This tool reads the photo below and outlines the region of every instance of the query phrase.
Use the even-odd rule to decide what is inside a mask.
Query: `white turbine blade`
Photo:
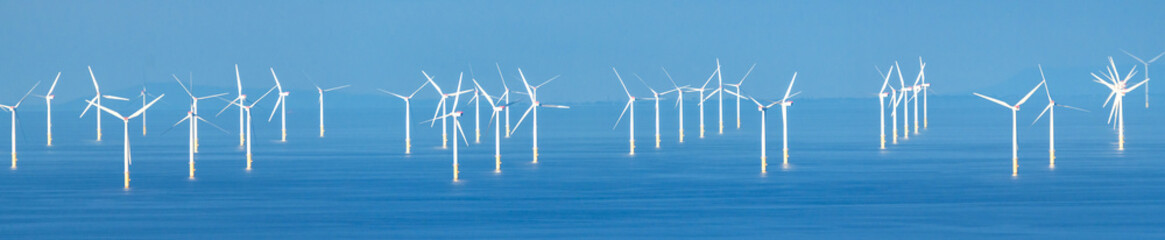
[[[149,108],[163,97],[166,94],[162,94],[154,99],[132,114],[127,118],[131,119],[136,117],[142,114]]]
[[[492,107],[497,107],[496,103],[494,102],[493,97],[488,94],[479,84],[474,78],[473,80],[472,80],[475,86],[485,98],[486,99],[488,104]]]
[[[260,101],[264,98],[270,93],[278,87],[273,87],[268,90],[267,92],[260,96],[261,97],[251,103],[252,104],[247,107],[252,107],[256,105]]]
[[[529,84],[527,80],[524,76],[524,75],[523,71],[519,68],[518,70],[520,77],[522,80],[526,89],[529,94],[528,95],[532,103],[536,103],[537,101],[536,97],[536,93],[534,90],[535,88]]]
[[[1114,99],[1113,97],[1114,97],[1117,92],[1115,90],[1109,93],[1111,94],[1107,96],[1105,101],[1103,105],[1102,103],[1102,107],[1106,107],[1110,101]]]
[[[654,94],[658,94],[655,90],[648,85],[637,73],[633,73],[634,76],[646,87]]]
[[[443,109],[440,107],[444,106],[445,103],[446,105],[446,97],[442,97],[438,103],[434,111],[434,115],[433,113],[434,118],[435,118],[442,113],[441,110]],[[431,128],[433,126],[435,126],[435,122],[431,124]]]
[[[1019,106],[1026,102],[1043,84],[1043,82],[1041,82],[1035,87],[1026,95],[1019,101],[1015,104],[1015,106]]]
[[[511,134],[515,132],[527,116],[537,105],[531,105],[528,109],[522,116],[514,126],[511,130],[510,133]]]
[[[460,134],[460,136],[463,140],[462,142],[467,146],[469,146],[469,142],[466,138],[466,136],[460,124],[459,118],[454,118],[454,125],[457,130]]]
[[[878,70],[880,75],[883,75],[884,79],[884,82],[880,91],[879,92],[879,93],[884,92],[888,85],[891,74],[894,68],[892,65],[887,73],[884,76],[880,70]]]
[[[444,95],[444,93],[439,86],[439,85],[434,82],[432,77],[422,70],[422,74],[424,75],[427,80],[428,83],[433,85],[434,88],[439,94]]]
[[[124,117],[118,113],[99,104],[94,103],[90,101],[86,101],[88,102],[99,109],[106,112],[119,118],[124,119]]]
[[[993,98],[977,93],[972,93],[975,95],[988,100],[996,103],[1003,106],[1009,108],[1011,108],[1014,107],[1000,100]]]
[[[750,98],[746,98],[748,99],[755,103],[758,107],[764,107],[764,105],[760,103],[755,98],[749,97]]]
[[[98,97],[94,97],[94,98],[90,100],[86,100],[86,102],[90,103],[87,106],[83,111],[83,112],[79,117],[79,118],[83,117],[92,106],[94,106],[93,102],[96,101],[97,101]]]
[[[218,93],[220,94],[216,94],[202,97],[198,97],[197,99],[201,100],[218,97],[224,96],[230,93]]]
[[[1041,75],[1041,79],[1043,84],[1044,84],[1044,88],[1048,99],[1051,103],[1052,99],[1050,94],[1050,90],[1048,87],[1044,73],[1042,70],[1042,65],[1038,64],[1037,64],[1039,71]]]
[[[457,113],[450,113],[444,115],[438,116],[428,120],[420,122],[419,124],[427,123],[442,119],[455,115]]]
[[[172,125],[172,128],[177,126],[190,119],[192,115],[187,114],[186,117],[183,118],[179,121]]]
[[[499,64],[495,62],[495,66],[498,71],[499,75],[500,78],[503,83],[503,86],[506,91],[509,91],[508,85],[505,80],[501,69],[500,68],[500,64]]]
[[[196,117],[198,116],[194,117],[198,120],[210,125],[221,131],[221,132],[229,134],[230,132],[219,126],[201,117]]]
[[[344,86],[340,86],[327,89],[323,89],[324,92],[328,92],[338,90],[352,86],[350,85],[342,85]]]
[[[788,99],[791,99],[795,97],[801,93],[801,91],[797,92],[795,92],[788,97]]]
[[[1151,59],[1146,63],[1152,63],[1154,62],[1163,56],[1165,56],[1165,52],[1162,52],[1162,53]]]
[[[16,104],[11,107],[14,108],[18,108],[25,99],[39,86],[40,82],[39,80],[37,83],[35,83],[33,87],[29,89],[29,91],[24,95],[20,98]]]
[[[177,75],[172,74],[172,77],[179,83],[182,88],[189,96],[194,97],[194,96],[190,90],[184,85],[180,79],[175,76]]]
[[[453,106],[451,109],[451,112],[456,112],[459,104],[459,99],[461,94],[471,91],[471,90],[462,91],[461,89],[463,73],[462,72],[459,76],[457,87],[454,93],[453,92],[454,97],[454,101]]]
[[[1137,67],[1135,64],[1132,69],[1128,72],[1126,76],[1121,82],[1127,82],[1133,75],[1137,73],[1136,69]]]
[[[1144,64],[1147,64],[1147,62],[1136,56],[1128,52],[1123,49],[1120,49],[1120,51],[1131,57],[1140,62]]]
[[[91,66],[87,66],[89,72],[96,91],[98,93],[100,93],[99,87],[96,79],[91,68]]]
[[[238,66],[239,65],[235,64],[236,75],[237,91],[238,95],[242,96],[242,91],[241,78],[239,74]]]
[[[790,96],[791,90],[795,82],[797,74],[795,71],[786,92],[784,96],[784,99],[788,99]]]
[[[718,72],[719,74],[719,68],[713,71],[713,72],[702,86],[700,89],[706,89],[711,80],[714,79],[717,74]]]
[[[717,89],[708,94],[705,98],[701,100],[701,103],[708,100],[716,94],[720,92],[721,90],[722,89],[718,88]]]
[[[631,106],[634,102],[634,100],[629,100],[625,105],[625,106],[616,122],[613,126],[612,129],[618,128],[617,127],[623,117],[627,112],[627,111]]]
[[[281,94],[283,92],[280,81],[279,81],[275,72],[271,67],[270,70],[273,76],[273,78],[276,84],[276,87],[280,93]]]
[[[408,96],[410,97],[408,98],[412,98],[416,94],[421,91],[424,87],[428,85],[429,83],[427,80],[426,82],[422,82],[424,83]]]
[[[898,62],[896,60],[894,66],[897,69],[895,70],[899,78],[900,82],[900,86],[904,88],[905,86],[903,75],[901,73],[901,69]]]
[[[377,89],[377,90],[387,94],[389,94],[396,97],[406,100],[410,99],[409,98],[392,92],[382,89]]]
[[[1125,91],[1132,91],[1139,87],[1140,86],[1148,82],[1149,80],[1150,79],[1146,79],[1130,87]]]
[[[633,97],[629,92],[629,91],[625,85],[624,81],[621,78],[621,77],[617,71],[613,66],[612,69],[620,83],[625,93],[629,98],[633,98]]]
[[[730,90],[724,90],[725,93],[729,93],[731,95],[735,96],[739,98],[747,98],[743,96]]]
[[[1065,105],[1060,104],[1056,104],[1056,106],[1058,106],[1074,110],[1085,112],[1091,112],[1088,110],[1076,107]]]
[[[244,105],[238,103],[238,102],[240,99],[241,98],[236,98],[233,100],[229,101],[227,105],[221,110],[218,112],[217,112],[215,116],[217,117],[222,114],[226,110],[234,106],[245,107]]]
[[[473,92],[475,90],[471,89],[466,89],[468,90],[464,90],[457,92],[449,94],[454,96],[461,95],[467,93]]]
[[[61,74],[59,71],[50,87],[49,91],[47,92],[46,96],[51,95],[52,95],[53,92]]]
[[[274,106],[272,111],[269,117],[268,122],[272,121],[274,115],[279,109],[280,104],[281,104],[284,98],[283,96],[279,96],[277,99],[277,101]]]
[[[536,86],[535,87],[535,88],[539,88],[546,84],[559,78],[562,75],[557,75],[540,84]]]
[[[666,68],[661,67],[661,68],[669,80],[677,90],[680,89],[680,88],[676,82],[674,81],[670,75],[670,74],[666,69]]]
[[[1056,105],[1053,102],[1045,107],[1037,117],[1034,121],[1033,119],[1032,125],[1033,125],[1038,122],[1039,118],[1040,120],[1042,116],[1053,107]]]
[[[544,104],[540,104],[541,107],[555,108],[562,109],[567,109],[571,108],[569,106],[559,105]]]
[[[747,70],[745,75],[742,78],[736,85],[735,87],[739,88],[740,84],[741,86],[742,84],[751,73],[755,67],[756,65],[756,63],[754,63],[750,66],[749,70]]]
[[[129,99],[127,98],[111,95],[102,95],[103,98],[107,99],[123,101],[129,101]]]

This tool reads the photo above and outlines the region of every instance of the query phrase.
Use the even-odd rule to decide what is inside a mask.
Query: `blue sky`
[[[745,92],[762,97],[778,96],[795,70],[800,73],[797,87],[805,98],[873,97],[881,82],[873,67],[885,67],[900,59],[908,79],[917,74],[919,55],[928,61],[927,76],[938,95],[969,95],[971,91],[988,91],[999,95],[1018,94],[1038,82],[1037,64],[1043,64],[1050,78],[1065,91],[1106,93],[1089,81],[1088,72],[1102,70],[1108,56],[1114,56],[1124,72],[1136,62],[1120,53],[1121,48],[1143,56],[1165,51],[1162,11],[1165,1],[581,1],[0,1],[0,102],[13,101],[36,80],[50,81],[57,71],[63,71],[57,99],[76,100],[93,95],[85,66],[92,65],[105,91],[132,95],[142,83],[173,84],[170,74],[193,74],[199,85],[233,89],[233,64],[239,64],[247,88],[264,89],[272,84],[268,68],[275,67],[292,91],[312,88],[307,76],[326,85],[355,84],[348,94],[374,94],[375,87],[406,92],[422,81],[421,69],[435,75],[441,83],[452,86],[459,71],[469,76],[469,65],[490,90],[500,88],[493,64],[499,62],[510,79],[521,66],[529,79],[538,82],[558,74],[563,77],[543,89],[543,99],[555,102],[618,101],[624,98],[610,67],[617,67],[625,77],[637,72],[658,89],[669,86],[659,67],[666,67],[680,84],[699,84],[710,74],[718,57],[722,62],[725,81],[737,82],[751,63],[758,65],[746,84]],[[649,94],[642,84],[632,83],[632,91],[640,95]]]

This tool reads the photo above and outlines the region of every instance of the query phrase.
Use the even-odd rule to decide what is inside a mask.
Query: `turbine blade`
[[[124,120],[124,117],[118,113],[99,104],[94,103],[90,101],[86,101],[88,102],[99,109],[108,113]]]
[[[510,131],[510,134],[513,134],[518,128],[527,116],[537,105],[531,105],[528,109],[522,116]]]
[[[142,114],[149,108],[164,96],[166,94],[162,94],[154,99],[132,114],[127,118],[131,119],[134,118]]]
[[[352,86],[350,85],[344,85],[342,86],[335,87],[331,88],[322,90],[325,92],[328,92],[342,89]]]
[[[1056,104],[1056,106],[1058,106],[1062,107],[1079,111],[1086,112],[1091,112],[1088,110],[1076,107],[1065,105],[1060,104]]]
[[[201,117],[194,117],[198,120],[208,124],[226,134],[230,134],[230,132],[229,132],[223,128]]]
[[[796,71],[793,75],[792,80],[791,80],[786,92],[784,96],[784,99],[788,99],[790,97],[789,95],[796,79],[797,73]]]
[[[240,98],[236,98],[233,100],[229,101],[227,105],[215,115],[217,117],[222,114],[226,110],[232,107],[238,105],[236,106],[244,107],[246,107],[241,104],[237,103]]]
[[[249,107],[253,107],[253,106],[257,105],[257,103],[263,99],[270,93],[278,87],[273,87],[268,90],[267,92],[260,96],[261,97],[254,101],[253,101]]]
[[[20,98],[16,104],[11,107],[16,108],[18,108],[27,97],[38,87],[41,82],[39,81],[37,82],[36,82],[32,88],[30,88],[28,92]]]
[[[117,100],[123,101],[127,101],[130,99],[126,98],[112,95],[103,95],[102,97],[106,99]]]
[[[623,117],[627,112],[629,108],[633,103],[634,102],[633,100],[629,100],[625,105],[625,106],[615,124],[613,125],[612,129],[618,128],[617,127]]]
[[[1026,102],[1034,93],[1035,92],[1043,85],[1043,82],[1040,82],[1040,83],[1025,95],[1025,97],[1020,100],[1020,101],[1016,103],[1016,106],[1019,106]]]
[[[196,98],[200,100],[201,100],[218,97],[224,96],[230,93],[218,93],[220,94],[216,94],[202,97]]]
[[[89,103],[82,113],[79,117],[80,118],[84,116],[90,108],[94,105],[93,102],[98,100],[96,99],[99,97],[94,97],[93,99],[85,101]]]
[[[996,103],[1003,106],[1009,108],[1011,108],[1014,107],[1000,100],[993,98],[977,93],[972,93],[975,95],[988,100]]]
[[[1140,62],[1144,64],[1147,64],[1147,62],[1136,56],[1128,52],[1123,49],[1120,49],[1120,51],[1131,57]]]
[[[1043,115],[1053,107],[1056,105],[1054,103],[1046,106],[1032,123],[1032,125],[1033,125],[1038,122],[1038,120],[1042,118]]]
[[[268,122],[272,121],[274,115],[279,109],[279,107],[283,100],[283,97],[281,96],[277,98],[277,102],[275,104],[271,113],[269,117]]]
[[[386,90],[377,88],[377,90],[384,93],[389,94],[396,97],[400,98],[404,100],[408,100],[409,98]]]
[[[409,95],[409,99],[410,98],[414,96],[426,86],[430,83],[427,80],[426,82],[422,82],[424,83],[413,92]]]
[[[189,89],[185,86],[180,79],[175,76],[177,75],[172,74],[172,76],[175,80],[175,81],[179,83],[182,88],[189,96],[194,97],[194,96]]]
[[[617,71],[613,66],[612,69],[620,83],[625,93],[629,98],[633,98],[633,97],[629,92],[629,91],[625,85],[624,81],[621,78],[621,77]]]
[[[47,94],[45,96],[52,95],[53,92],[61,74],[61,72],[58,72],[58,73],[53,81]]]

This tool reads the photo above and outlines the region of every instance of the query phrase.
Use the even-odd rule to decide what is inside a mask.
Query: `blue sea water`
[[[184,115],[177,100],[150,113],[150,136],[140,136],[140,122],[131,122],[132,188],[122,189],[122,125],[108,117],[104,119],[105,142],[94,142],[93,118],[76,119],[74,109],[63,107],[55,116],[55,145],[44,147],[43,112],[21,108],[18,169],[0,171],[0,234],[9,239],[45,238],[196,239],[237,238],[460,238],[483,239],[544,238],[812,238],[948,239],[953,238],[1149,239],[1165,237],[1165,176],[1160,156],[1165,148],[1161,109],[1126,106],[1127,147],[1116,151],[1116,133],[1105,121],[1106,113],[1094,96],[1082,97],[1090,113],[1056,109],[1057,164],[1049,169],[1047,122],[1031,123],[1045,102],[1034,100],[1022,109],[1019,119],[1020,164],[1018,177],[1011,177],[1009,111],[975,97],[934,96],[929,101],[929,127],[884,150],[878,150],[877,99],[800,99],[789,110],[790,167],[781,168],[780,110],[768,112],[769,172],[760,173],[759,115],[752,104],[741,106],[742,128],[736,129],[734,101],[725,103],[725,133],[718,134],[715,101],[706,110],[707,137],[700,139],[696,103],[687,103],[686,141],[678,144],[676,114],[672,101],[661,102],[661,148],[654,148],[651,102],[638,102],[636,120],[637,152],[629,156],[626,124],[612,130],[622,103],[594,103],[540,111],[540,159],[532,164],[529,119],[502,146],[502,173],[494,173],[493,130],[484,114],[481,142],[461,147],[460,182],[452,182],[452,152],[440,148],[440,129],[416,123],[431,115],[431,101],[413,104],[413,154],[404,154],[402,104],[394,99],[375,109],[329,109],[327,138],[319,138],[314,105],[289,107],[289,142],[279,142],[278,120],[265,122],[269,109],[256,110],[254,170],[245,172],[245,158],[237,143],[237,113],[232,110],[211,120],[232,132],[228,134],[203,126],[195,180],[187,179],[186,126],[162,133]],[[462,123],[473,142],[473,111],[467,111]],[[516,123],[522,104],[511,115]],[[0,141],[7,149],[8,137]]]

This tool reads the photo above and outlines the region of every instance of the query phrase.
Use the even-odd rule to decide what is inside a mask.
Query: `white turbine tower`
[[[1035,91],[1045,83],[1041,82],[1019,101],[1012,105],[1000,100],[977,93],[972,93],[975,95],[1001,105],[1011,110],[1013,123],[1012,126],[1012,145],[1013,149],[1012,153],[1013,161],[1013,176],[1017,176],[1018,166],[1018,157],[1017,152],[1018,150],[1016,124],[1016,114],[1022,104],[1026,102]]]
[[[753,98],[749,97],[749,99],[756,104],[760,112],[761,118],[761,159],[762,173],[767,173],[767,110],[774,105],[783,103],[783,101],[774,102],[768,105],[764,105],[759,102]]]
[[[1130,87],[1129,88],[1128,82],[1131,77],[1136,74],[1136,66],[1133,67],[1123,79],[1119,79],[1120,75],[1112,58],[1113,57],[1109,57],[1110,67],[1107,74],[1102,73],[1108,78],[1108,82],[1094,74],[1091,75],[1096,79],[1093,81],[1103,84],[1111,90],[1110,94],[1107,98],[1103,106],[1107,106],[1110,99],[1113,103],[1109,118],[1107,123],[1112,123],[1114,118],[1116,119],[1116,127],[1118,131],[1118,150],[1124,150],[1123,99],[1126,94],[1134,90],[1140,86],[1147,83],[1150,79],[1146,79]]]
[[[740,99],[748,99],[741,95],[742,93],[740,89],[741,85],[742,85],[744,80],[750,75],[751,71],[755,68],[756,64],[754,62],[749,69],[739,82],[735,84],[724,84],[731,87],[733,87],[737,90],[735,92],[724,90],[737,97],[736,100],[736,128],[740,129],[741,125],[740,114]]]
[[[889,86],[889,80],[893,70],[895,66],[891,66],[888,72],[884,74],[878,69],[879,75],[883,76],[884,82],[878,95],[879,96],[880,108],[880,149],[885,149],[886,138],[885,129],[885,109],[887,106],[884,99],[892,94],[893,90],[890,86],[891,92],[886,91]],[[894,102],[893,98],[891,101]]]
[[[653,96],[652,98],[646,98],[642,100],[654,100],[654,124],[655,148],[660,148],[661,139],[660,134],[660,120],[659,101],[660,103],[662,93],[658,92],[652,88],[638,75],[633,73],[638,80],[642,83],[652,92]]]
[[[325,89],[323,89],[313,83],[317,89],[319,96],[319,102],[320,106],[319,109],[320,117],[319,115],[320,131],[320,137],[323,138],[325,130],[324,121],[324,98],[323,96],[325,92],[328,92],[338,90],[345,88],[350,87],[350,85],[346,85]]]
[[[245,119],[244,113],[246,104],[246,95],[242,91],[241,78],[239,74],[238,66],[239,65],[235,64],[237,91],[238,96],[235,100],[240,104],[238,104],[239,110],[239,137],[240,142],[239,146],[242,147],[246,143],[245,136],[246,134],[244,129],[245,127],[244,123]],[[228,106],[232,106],[229,103]]]
[[[199,100],[201,100],[223,96],[229,93],[221,93],[200,97],[196,96],[183,84],[179,78],[172,74],[172,77],[176,80],[191,99],[191,103],[190,110],[193,115],[198,115],[198,104]],[[196,121],[192,121],[191,124],[193,139],[193,150],[196,154],[199,148],[198,125]]]
[[[520,68],[518,70],[520,78],[522,79],[524,86],[531,101],[531,105],[519,120],[514,126],[512,131],[516,131],[518,126],[520,125],[527,115],[533,112],[532,121],[532,149],[533,163],[537,164],[538,160],[538,108],[541,107],[557,108],[562,109],[569,109],[569,106],[545,104],[540,103],[537,99],[537,89],[550,82],[558,78],[558,75],[538,85],[530,85],[524,76],[524,74]]]
[[[456,139],[458,139],[458,133],[460,133],[460,137],[464,140],[466,145],[468,146],[468,142],[463,131],[462,130],[459,119],[462,115],[462,112],[457,110],[460,94],[456,94],[454,97],[453,105],[450,113],[442,115],[426,121],[424,122],[431,122],[440,119],[453,118],[453,135],[454,133],[453,142],[453,181],[458,183],[459,179],[458,177],[459,173],[458,144]],[[459,79],[456,91],[460,92],[461,80]]]
[[[495,63],[495,67],[497,68],[500,78],[503,84],[503,90],[506,94],[501,95],[504,99],[504,105],[510,105],[511,103],[509,95],[511,91],[508,87],[508,85],[505,80],[499,64]],[[509,108],[505,108],[505,133],[505,137],[509,138],[511,134],[510,116],[510,112]],[[499,122],[501,121],[499,116]]]
[[[919,116],[918,109],[919,111],[918,102],[918,95],[920,91],[924,91],[922,84],[922,80],[924,75],[925,63],[922,63],[920,57],[920,71],[918,75],[914,84],[910,88],[913,93],[913,97],[912,97],[914,104],[913,108],[914,114],[914,134],[919,134]]]
[[[924,129],[928,128],[928,93],[930,85],[926,80],[924,69],[920,68],[920,76],[922,84],[921,85],[921,90],[923,94],[923,99],[922,97],[923,105],[922,109],[923,111],[923,127]],[[926,65],[922,62],[922,58],[920,56],[920,66]]]
[[[1163,56],[1165,56],[1165,52],[1162,53],[1147,61],[1145,61],[1138,57],[1126,51],[1122,50],[1121,51],[1140,62],[1144,65],[1144,69],[1145,81],[1150,80],[1149,71],[1149,65],[1157,60]],[[1149,88],[1147,81],[1145,87],[1146,87],[1145,92],[1145,107],[1148,108],[1149,106]]]
[[[704,85],[697,89],[693,89],[693,91],[698,91],[700,95],[699,101],[698,105],[699,105],[700,138],[704,138],[705,132],[705,123],[704,118],[705,114],[704,107],[704,103],[721,90],[719,89],[714,90],[710,93],[705,96],[705,91],[710,90],[706,87],[714,77],[719,74],[719,69],[718,69],[712,73],[712,74],[704,84]]]
[[[1049,168],[1055,168],[1055,136],[1054,107],[1058,106],[1081,111],[1088,112],[1085,110],[1065,105],[1058,104],[1051,98],[1049,86],[1042,70],[1042,66],[1038,66],[1041,74],[1042,83],[1048,100],[1048,104],[1032,123],[1033,125],[1040,120],[1045,113],[1047,113],[1049,117],[1049,159],[1050,163]]]
[[[411,99],[430,82],[426,81],[424,83],[408,96],[405,96],[381,89],[377,89],[380,91],[397,97],[402,99],[405,103],[405,115],[406,121],[404,122],[405,128],[405,146],[406,144],[405,154],[411,154]]]
[[[269,68],[272,74],[276,85],[276,87],[279,92],[278,96],[277,101],[270,116],[269,115],[268,123],[272,120],[274,115],[277,111],[281,113],[281,142],[286,142],[287,131],[286,128],[286,111],[285,107],[286,101],[286,97],[291,93],[283,90],[281,84],[276,75],[273,68]]]
[[[251,170],[252,162],[252,150],[251,146],[252,140],[252,108],[256,105],[271,92],[277,89],[277,87],[272,87],[266,92],[253,102],[248,105],[244,104],[244,98],[242,97],[233,100],[218,113],[219,114],[223,113],[224,111],[232,106],[237,106],[242,107],[242,109],[245,114],[245,150],[246,166],[245,170],[249,172]]]
[[[901,88],[899,89],[901,101],[905,101],[902,103],[903,107],[903,139],[905,140],[909,139],[910,132],[909,123],[909,110],[910,98],[908,93],[912,91],[912,87],[907,87],[904,83],[903,76],[900,71],[901,69],[897,62],[895,62],[895,66],[900,80],[900,84]]]
[[[681,144],[684,140],[684,102],[683,97],[685,89],[690,87],[686,86],[680,86],[674,82],[667,70],[661,67],[671,83],[674,85],[674,89],[670,90],[660,93],[660,95],[665,95],[670,93],[675,92],[677,96],[676,106],[678,107],[678,131],[679,141]]]
[[[47,146],[52,146],[52,101],[55,97],[53,93],[58,80],[61,74],[59,71],[51,86],[49,90],[43,97],[46,101],[46,119],[47,141]]]
[[[184,122],[189,121],[188,140],[188,151],[189,179],[194,179],[195,166],[194,155],[197,152],[196,147],[197,130],[195,126],[197,121],[201,121],[214,127],[228,134],[226,130],[204,119],[192,110],[187,112],[187,116],[176,123],[171,127],[176,127]],[[227,106],[229,109],[230,105]],[[144,117],[144,110],[143,115]]]
[[[494,124],[495,126],[495,173],[500,173],[501,160],[500,150],[501,128],[501,117],[499,114],[503,111],[508,108],[508,105],[502,105],[500,101],[510,93],[506,92],[497,98],[496,102],[493,97],[488,94],[486,90],[482,87],[474,79],[474,83],[476,87],[481,93],[487,101],[487,103],[491,106],[492,112],[490,117],[490,121],[492,124],[496,116],[498,122]]]
[[[438,93],[440,94],[441,98],[434,112],[434,118],[436,118],[442,113],[446,113],[447,102],[445,101],[450,97],[455,97],[465,93],[473,91],[473,90],[458,91],[450,93],[446,93],[442,91],[438,84],[434,82],[432,77],[425,72],[423,70],[422,73],[426,78],[429,84],[431,84]],[[447,134],[448,127],[446,118],[441,118],[442,122],[442,148],[447,148],[448,141]],[[463,73],[461,73],[458,80],[460,83],[463,76]],[[431,126],[435,125],[435,121],[431,122]]]
[[[104,111],[118,118],[122,119],[123,123],[124,156],[123,160],[124,172],[124,188],[129,190],[130,175],[129,166],[132,162],[130,152],[128,128],[129,119],[130,120],[138,116],[164,96],[164,93],[143,107],[127,117],[123,117],[121,114],[92,101],[86,100],[89,104],[98,108],[102,111]]]
[[[629,154],[634,156],[635,150],[635,126],[635,117],[634,103],[637,98],[631,95],[625,85],[615,68],[612,68],[628,98],[628,100],[617,121],[611,129],[615,129],[619,124],[623,116],[628,113],[628,109],[630,109],[629,122]]]
[[[154,95],[147,91],[144,85],[143,86],[142,91],[140,92],[138,96],[142,101],[142,106],[145,106],[148,102],[148,98],[153,97],[154,97]],[[144,137],[147,133],[147,112],[143,112],[141,116],[142,122],[142,134]]]
[[[790,95],[792,87],[796,80],[797,72],[795,72],[792,78],[785,94],[783,98],[778,102],[781,106],[782,120],[782,127],[783,131],[782,135],[783,143],[783,162],[782,167],[786,169],[789,167],[788,162],[789,156],[788,139],[787,135],[788,131],[787,124],[787,109],[793,102],[789,100],[794,96],[796,96],[800,92]]]
[[[724,123],[723,116],[723,93],[718,94],[718,117],[719,121],[718,126],[718,134],[723,134]],[[718,83],[716,91],[720,92],[724,91],[723,87],[724,87],[719,59],[716,59],[717,67],[717,71],[716,69],[717,75]]]
[[[11,168],[16,170],[17,164],[17,150],[16,145],[17,119],[16,110],[22,103],[32,92],[40,84],[39,80],[26,94],[19,99],[16,104],[9,106],[0,104],[0,110],[4,110],[11,113],[11,142],[10,140],[11,149],[12,163]]]
[[[96,79],[92,71],[91,67],[88,67],[89,72],[95,88],[96,95],[88,101],[90,102],[82,113],[79,118],[84,116],[87,111],[96,104],[100,104],[102,98],[107,99],[124,101],[128,101],[129,99],[121,97],[110,95],[103,95],[100,90]],[[96,111],[95,116],[97,124],[96,125],[96,141],[101,141],[102,137],[101,118],[101,111]]]

